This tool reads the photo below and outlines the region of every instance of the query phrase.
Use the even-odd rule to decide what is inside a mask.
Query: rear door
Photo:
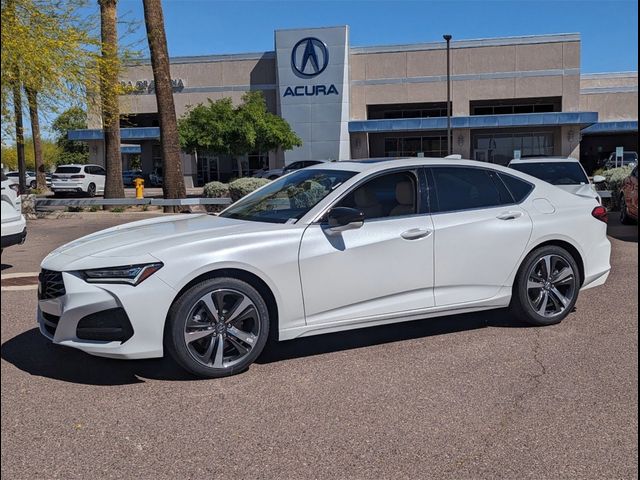
[[[528,243],[532,229],[532,222],[526,211],[518,205],[510,191],[494,170],[474,167],[458,166],[429,167],[428,174],[434,231],[435,306],[458,304],[485,300],[497,295],[515,269]]]
[[[104,191],[106,175],[106,172],[104,168],[100,166],[93,166],[92,171],[93,175],[92,176],[93,180],[96,185],[98,192],[103,193]]]

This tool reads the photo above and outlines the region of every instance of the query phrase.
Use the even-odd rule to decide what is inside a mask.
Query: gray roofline
[[[580,33],[561,33],[559,34],[550,34],[519,36],[458,40],[451,41],[451,48],[468,48],[492,46],[518,45],[580,41]],[[270,59],[275,59],[275,51],[254,52],[231,54],[221,54],[171,57],[169,61],[173,64],[208,63],[213,62]],[[442,42],[434,42],[407,44],[356,47],[350,47],[350,54],[362,54],[445,49],[446,43]],[[149,65],[151,59],[145,58],[139,60],[127,62],[126,66]],[[315,30],[335,27],[316,27],[308,30]],[[275,31],[299,30],[298,29],[280,29]]]
[[[616,78],[632,78],[638,76],[638,71],[623,71],[621,72],[605,72],[585,73],[580,75],[581,79],[589,80],[590,79]]]
[[[451,49],[462,48],[473,48],[491,46],[499,46],[550,43],[580,41],[580,33],[563,33],[561,34],[551,34],[520,36],[487,38],[481,39],[453,40],[451,43]],[[379,46],[355,47],[350,48],[350,54],[360,54],[398,52],[425,50],[436,50],[446,48],[446,42],[442,41],[436,42]]]

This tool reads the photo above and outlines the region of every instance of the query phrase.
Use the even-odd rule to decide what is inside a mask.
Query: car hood
[[[154,218],[121,225],[97,232],[66,244],[51,252],[42,263],[43,268],[58,270],[72,270],[76,268],[97,268],[109,265],[156,262],[159,257],[154,257],[154,253],[171,251],[171,249],[191,243],[211,240],[217,238],[247,234],[284,227],[282,225],[238,220],[203,214],[182,214]]]

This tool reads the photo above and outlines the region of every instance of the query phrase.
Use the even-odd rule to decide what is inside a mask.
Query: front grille
[[[44,327],[48,333],[52,336],[54,336],[56,329],[61,317],[50,314],[42,312],[43,322]]]
[[[38,295],[39,299],[53,299],[62,296],[66,293],[62,275],[62,273],[60,272],[43,269],[39,276],[39,284]]]

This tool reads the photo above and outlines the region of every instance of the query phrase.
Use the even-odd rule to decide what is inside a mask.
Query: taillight
[[[70,178],[73,179],[84,179],[85,177],[85,175],[81,174],[77,175],[71,175]]]
[[[607,209],[603,206],[596,206],[592,211],[592,216],[597,219],[605,223],[609,222],[608,221],[608,214]]]

